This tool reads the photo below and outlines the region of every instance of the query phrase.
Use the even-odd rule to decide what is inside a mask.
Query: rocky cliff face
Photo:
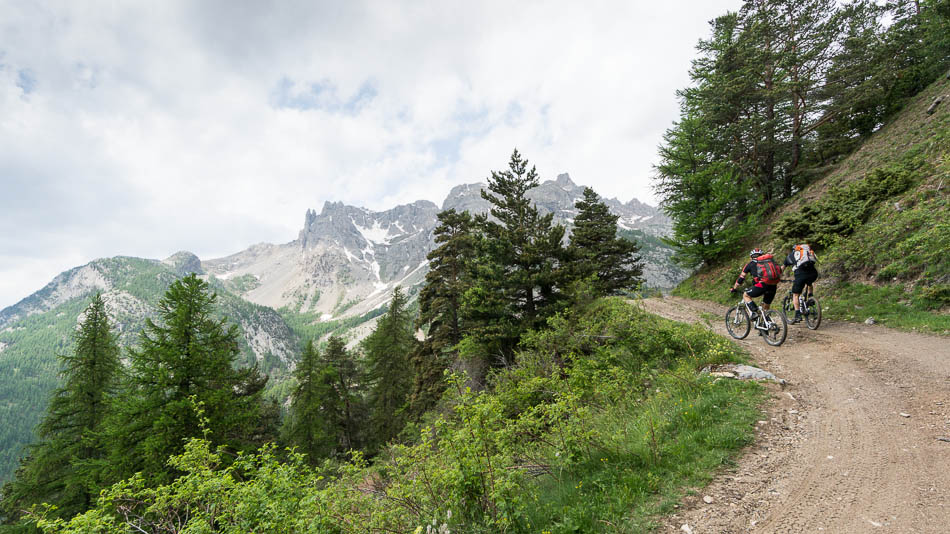
[[[401,285],[408,289],[416,286],[424,279],[427,253],[433,247],[433,232],[437,223],[438,206],[428,201],[419,201],[382,212],[375,212],[338,203],[326,202],[319,214],[312,210],[306,212],[303,228],[295,241],[281,245],[257,245],[243,252],[224,258],[202,263],[206,271],[220,279],[245,281],[253,277],[252,287],[242,293],[253,302],[277,308],[288,308],[294,311],[318,312],[324,320],[359,315],[386,303],[394,286]]]

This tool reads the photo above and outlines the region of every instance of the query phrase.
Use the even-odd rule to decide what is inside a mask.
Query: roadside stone
[[[946,442],[950,443],[950,437],[939,437],[938,436],[937,441]]]
[[[911,415],[907,413],[901,412],[898,414],[902,417],[907,418],[911,417]]]
[[[747,365],[725,364],[727,365],[708,366],[701,371],[715,378],[726,378],[744,380],[771,380],[783,385],[787,384],[786,380],[778,378],[773,374],[769,372],[759,368]]]
[[[707,504],[711,504],[714,502],[714,498],[708,495],[707,495],[703,497],[703,501]]]
[[[863,322],[868,325],[872,325],[876,324],[876,320],[873,317],[869,317]]]
[[[684,524],[683,526],[682,524],[681,530],[687,534],[693,534],[693,530],[692,529],[688,524]]]

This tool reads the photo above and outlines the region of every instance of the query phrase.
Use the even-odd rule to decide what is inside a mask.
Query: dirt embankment
[[[950,339],[894,331],[884,327],[825,321],[817,331],[810,331],[801,324],[790,326],[788,339],[782,347],[770,347],[754,333],[739,343],[747,348],[759,366],[788,381],[784,388],[774,385],[767,413],[757,426],[757,441],[743,454],[735,466],[722,472],[712,484],[688,499],[660,532],[696,533],[950,533]],[[669,297],[643,301],[644,309],[671,319],[704,324],[727,337],[722,317],[726,309],[716,304]]]

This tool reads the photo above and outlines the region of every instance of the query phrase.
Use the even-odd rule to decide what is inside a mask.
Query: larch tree
[[[237,327],[214,317],[216,295],[210,291],[207,283],[192,274],[171,284],[158,306],[158,322],[147,319],[137,347],[130,351],[130,371],[128,383],[112,433],[114,457],[112,464],[120,478],[139,471],[157,481],[167,481],[174,474],[167,471],[165,462],[170,456],[181,453],[185,439],[205,435],[215,444],[238,450],[250,448],[249,435],[259,419],[261,392],[267,380],[254,368],[238,370],[233,366],[239,352]],[[198,414],[204,412],[204,422]]]
[[[409,355],[416,350],[418,342],[414,334],[414,322],[408,307],[408,299],[400,286],[394,289],[387,313],[380,317],[373,332],[361,342],[368,368],[368,376],[370,384],[369,399],[371,439],[371,445],[378,447],[395,438],[402,429],[407,419],[407,405],[413,381],[412,367],[409,362]]]
[[[94,505],[100,489],[104,484],[102,477],[103,463],[107,455],[107,446],[103,441],[103,424],[109,413],[122,369],[116,337],[112,330],[104,302],[100,294],[96,294],[81,316],[78,328],[74,335],[75,347],[71,354],[62,355],[61,385],[52,395],[44,418],[37,429],[39,441],[31,446],[27,458],[16,474],[16,478],[4,488],[0,509],[7,522],[15,522],[30,505],[46,502],[56,506],[55,516],[68,517],[85,511]]]

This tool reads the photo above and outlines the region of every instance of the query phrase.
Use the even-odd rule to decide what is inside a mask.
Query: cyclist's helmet
[[[759,248],[755,248],[750,251],[750,258],[754,259],[763,254],[765,253]]]

